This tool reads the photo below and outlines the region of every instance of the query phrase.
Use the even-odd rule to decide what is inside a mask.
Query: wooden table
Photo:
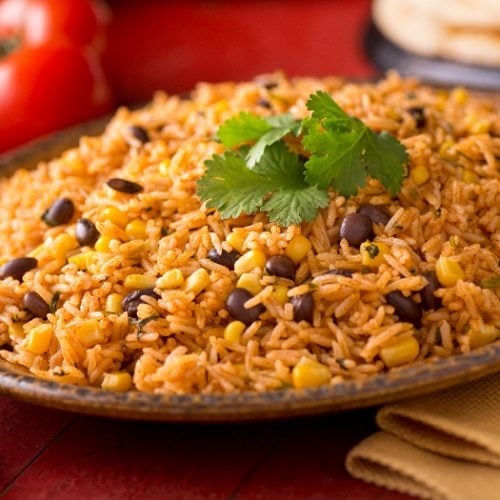
[[[379,500],[394,500],[408,498],[352,479],[344,469],[344,458],[349,448],[374,431],[374,410],[365,410],[317,418],[265,423],[221,425],[185,425],[119,421],[76,415],[43,408],[0,397],[0,495],[8,499],[124,499],[128,498],[243,499],[288,499],[321,498]]]
[[[351,447],[375,430],[373,410],[283,422],[230,425],[175,425],[107,420],[55,411],[0,397],[0,496],[23,499],[178,498],[298,499],[307,498],[365,499],[394,500],[407,497],[353,480],[344,469],[345,455]],[[144,99],[156,87],[163,86],[173,91],[188,89],[198,79],[248,78],[254,74],[280,67],[292,74],[342,74],[364,77],[375,73],[363,54],[362,37],[369,14],[369,0],[291,1],[152,2],[112,1],[115,16],[110,47],[115,78],[121,79],[122,102]],[[172,68],[169,61],[173,50],[184,54],[184,66]],[[252,53],[242,61],[237,58],[245,44]],[[143,54],[133,49],[139,42],[144,49]],[[255,47],[249,47],[251,39],[256,39]],[[130,78],[130,68],[134,68],[134,78]],[[210,37],[216,28],[218,36]],[[259,55],[255,48],[263,48]]]

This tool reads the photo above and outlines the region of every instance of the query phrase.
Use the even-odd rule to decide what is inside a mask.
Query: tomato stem
[[[16,36],[11,36],[11,37],[0,39],[0,59],[5,57],[19,48],[21,44],[21,39]]]

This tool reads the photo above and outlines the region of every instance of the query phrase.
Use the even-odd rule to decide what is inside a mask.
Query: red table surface
[[[76,415],[38,407],[0,396],[0,496],[11,499],[190,498],[284,499],[321,498],[397,500],[407,497],[352,479],[344,469],[345,455],[351,447],[375,430],[374,410],[284,422],[226,425],[181,425],[118,421]],[[255,74],[280,68],[292,75],[311,75],[340,74],[362,77],[373,75],[374,70],[362,53],[362,37],[369,14],[369,0],[310,1],[266,1],[112,2],[114,15],[109,52],[112,76],[118,81],[120,102],[132,102],[148,98],[155,88],[164,88],[171,92],[188,90],[199,80],[249,79]]]

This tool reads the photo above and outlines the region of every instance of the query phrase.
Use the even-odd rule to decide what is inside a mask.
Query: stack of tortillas
[[[383,35],[392,42],[407,51],[427,57],[438,57],[471,64],[494,67],[500,66],[500,0],[373,0],[373,18],[376,25]]]

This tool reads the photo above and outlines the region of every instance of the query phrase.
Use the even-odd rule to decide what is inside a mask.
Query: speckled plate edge
[[[428,393],[477,379],[483,376],[500,371],[500,341],[466,354],[419,363],[361,380],[350,381],[332,386],[303,390],[287,389],[260,393],[246,392],[227,395],[183,395],[165,396],[138,392],[116,393],[92,387],[63,384],[36,378],[22,369],[4,361],[0,361],[0,393],[39,405],[76,412],[111,417],[144,420],[180,422],[223,422],[261,420],[323,414],[376,405]]]
[[[228,422],[286,418],[343,411],[386,403],[432,392],[476,379],[500,371],[500,341],[466,354],[423,362],[360,380],[349,381],[333,386],[302,390],[288,389],[260,393],[248,392],[226,395],[185,395],[165,396],[138,392],[116,393],[92,387],[70,385],[35,378],[27,370],[0,359],[0,393],[28,402],[48,407],[81,413],[127,419],[179,422]],[[110,117],[82,124],[38,140],[0,157],[0,175],[8,175],[18,168],[32,168],[37,162],[48,160],[67,148],[74,146],[82,135],[92,135],[101,133]]]

